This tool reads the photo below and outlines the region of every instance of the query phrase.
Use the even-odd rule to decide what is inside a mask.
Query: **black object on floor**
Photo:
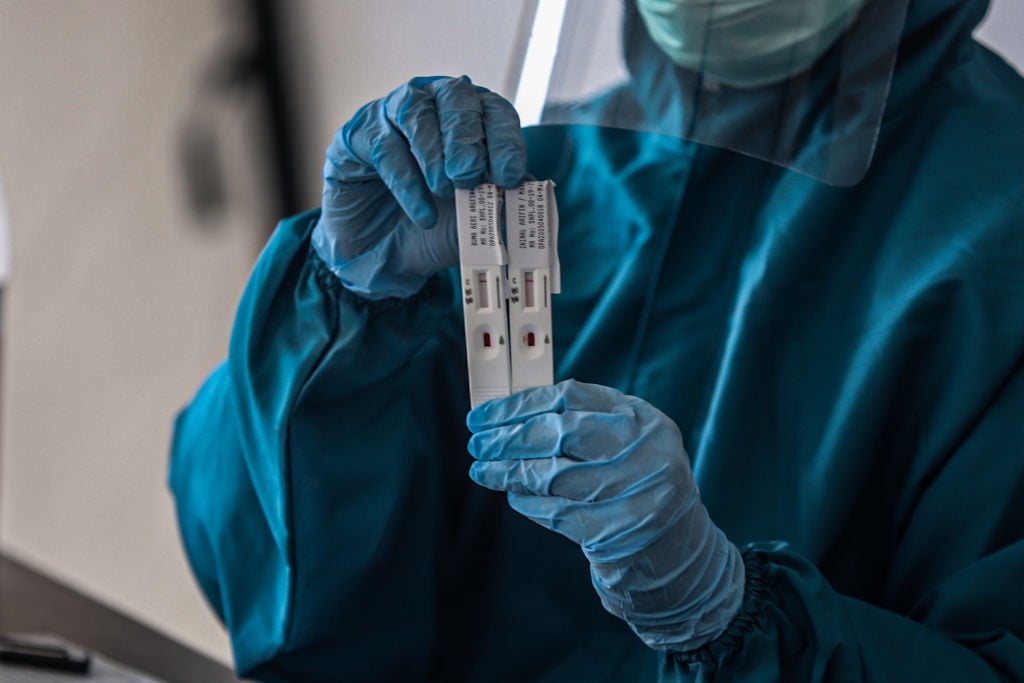
[[[15,561],[0,555],[0,633],[52,633],[143,672],[170,683],[237,683],[238,679],[228,668],[174,640],[86,596]]]

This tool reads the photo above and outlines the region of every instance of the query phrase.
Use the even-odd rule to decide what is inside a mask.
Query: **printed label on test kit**
[[[470,190],[456,190],[456,204],[460,259],[463,265],[504,265],[507,261],[500,230],[500,221],[503,193],[494,184],[485,184]]]
[[[554,191],[554,183],[550,181],[532,181],[524,183],[518,190],[506,192],[507,209],[506,213],[509,265],[518,268],[551,268],[553,293],[560,292],[560,272],[558,258],[557,234],[558,222]]]

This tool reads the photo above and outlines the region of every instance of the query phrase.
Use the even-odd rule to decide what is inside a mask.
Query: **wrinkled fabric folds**
[[[199,585],[230,631],[239,672],[258,681],[415,680],[502,681],[978,681],[1024,680],[1024,315],[1023,86],[1015,71],[969,39],[970,19],[984,11],[981,1],[919,0],[912,5],[908,38],[873,168],[857,188],[833,188],[745,157],[672,139],[590,127],[528,130],[531,174],[558,182],[563,293],[554,300],[556,375],[617,388],[648,401],[678,424],[709,517],[743,552],[746,580],[743,605],[723,635],[686,656],[655,653],[601,606],[580,547],[516,514],[502,497],[468,480],[467,385],[458,287],[452,273],[435,276],[413,298],[369,303],[347,291],[309,246],[316,212],[282,221],[255,270],[238,311],[228,356],[178,418],[169,470],[183,539]]]

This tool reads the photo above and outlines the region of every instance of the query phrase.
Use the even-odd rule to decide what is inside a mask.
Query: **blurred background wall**
[[[118,0],[0,0],[0,179],[7,202],[13,261],[3,318],[3,408],[0,420],[0,549],[226,662],[229,658],[228,642],[195,588],[177,539],[172,503],[164,483],[172,417],[223,355],[235,305],[252,263],[281,209],[266,101],[244,87],[218,98],[202,90],[215,64],[252,37],[239,29],[248,23],[231,0],[152,1]],[[364,102],[382,95],[414,75],[469,73],[475,81],[511,96],[509,55],[522,28],[521,3],[445,0],[443,16],[429,3],[394,0],[294,0],[280,3],[279,31],[290,94],[295,204],[308,208],[318,204],[322,155],[335,130]],[[997,0],[980,37],[1024,67],[1024,2]],[[181,167],[187,149],[196,157],[191,170],[220,182],[221,205],[200,216]],[[437,40],[458,16],[464,41]],[[198,137],[185,137],[199,118]]]
[[[991,0],[991,8],[986,20],[976,33],[978,39],[999,53],[1011,63],[1015,65],[1018,71],[1024,72],[1024,3],[1019,0]]]
[[[7,202],[14,260],[5,304],[0,529],[4,551],[220,658],[227,658],[227,641],[195,588],[180,548],[164,477],[172,417],[223,355],[234,307],[252,263],[272,224],[257,171],[259,154],[250,144],[260,129],[250,102],[237,102],[222,124],[226,174],[236,199],[231,210],[202,224],[189,211],[180,164],[182,128],[196,104],[197,82],[234,32],[234,18],[215,0],[180,2],[4,0],[0,5],[0,172]]]
[[[265,102],[244,89],[216,100],[203,90],[203,81],[225,77],[224,55],[249,43],[242,0],[159,1],[0,0],[0,176],[8,201],[14,267],[6,298],[0,476],[0,547],[6,553],[226,662],[229,644],[194,585],[180,546],[165,477],[173,416],[223,356],[235,307],[251,266],[276,218]],[[418,53],[436,48],[433,30],[449,20],[413,3],[379,0],[372,2],[277,2],[296,95],[288,104],[295,115],[302,207],[318,204],[322,153],[340,117],[416,73],[472,72],[488,83],[507,78],[504,57],[515,33],[520,5],[488,9],[468,0],[446,4],[463,15],[480,46],[495,45],[493,63],[466,62],[460,44],[446,44],[436,61],[417,60]],[[181,167],[184,154],[198,156],[196,172],[226,186],[227,206],[199,221]],[[345,93],[341,109],[332,91]],[[185,133],[199,131],[185,148]]]

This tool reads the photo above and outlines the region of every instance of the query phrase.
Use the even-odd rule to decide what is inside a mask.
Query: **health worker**
[[[465,77],[418,77],[364,107],[341,129],[327,151],[322,208],[283,220],[250,276],[226,357],[177,420],[170,471],[184,542],[198,582],[230,633],[239,674],[257,681],[716,681],[954,681],[1024,681],[1024,80],[972,37],[987,0],[588,0],[569,4],[555,58],[541,88],[524,71],[519,90],[541,98],[537,124],[523,129],[511,103]],[[453,193],[488,181],[512,189],[529,177],[557,182],[563,293],[554,300],[556,383],[469,409]],[[587,81],[588,65],[621,56],[618,79]],[[594,38],[611,17],[610,45]]]

